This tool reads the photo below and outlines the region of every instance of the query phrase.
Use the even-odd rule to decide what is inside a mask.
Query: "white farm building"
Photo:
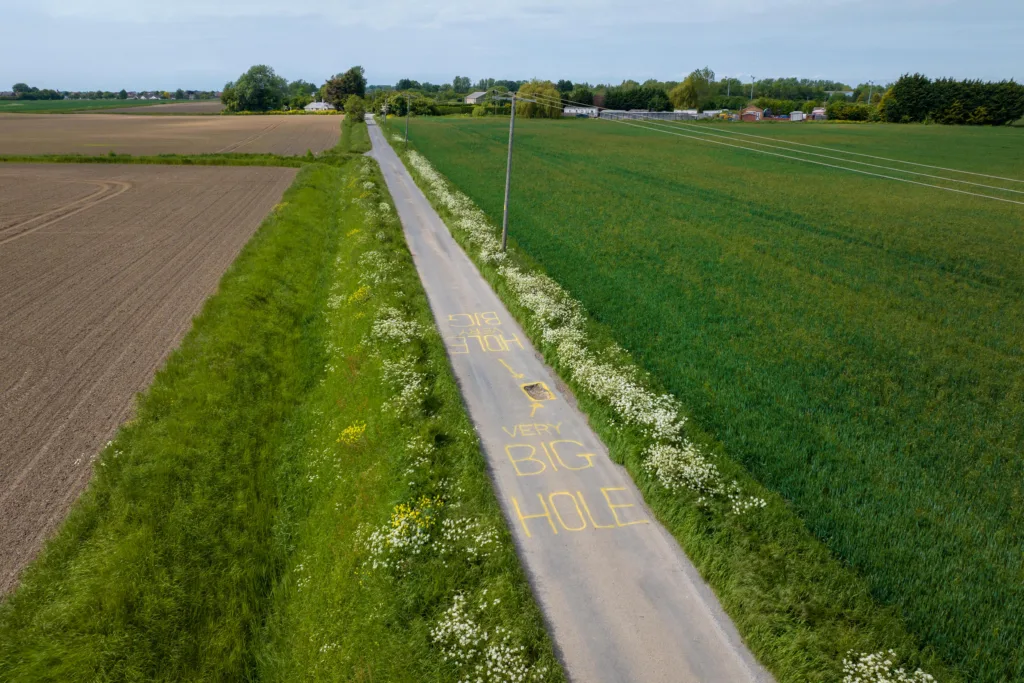
[[[335,110],[335,106],[329,103],[323,102],[311,102],[304,107],[304,111],[331,111]]]
[[[566,106],[563,111],[563,116],[570,117],[581,117],[598,118],[598,108],[589,106]]]

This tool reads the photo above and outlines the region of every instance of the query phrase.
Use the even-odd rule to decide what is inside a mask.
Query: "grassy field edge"
[[[308,164],[232,265],[186,336],[138,402],[137,415],[95,459],[93,480],[57,533],[23,574],[21,585],[0,604],[0,680],[451,680],[472,673],[485,656],[529,680],[562,681],[561,671],[521,570],[407,248],[374,162],[341,153],[329,163]],[[453,635],[468,630],[475,640],[471,653]],[[348,133],[365,138],[365,125],[353,124]]]
[[[897,660],[912,671],[918,667],[943,681],[963,680],[934,650],[922,646],[895,610],[872,599],[865,581],[831,554],[811,533],[783,499],[761,486],[708,434],[687,423],[686,436],[720,472],[722,479],[738,484],[736,496],[726,496],[725,506],[706,505],[704,491],[670,485],[650,463],[651,448],[657,445],[649,431],[631,424],[621,410],[579,381],[570,361],[558,353],[560,335],[551,333],[549,303],[554,302],[583,316],[584,345],[600,363],[616,368],[655,397],[667,396],[655,378],[641,370],[613,340],[611,332],[592,319],[511,239],[507,259],[494,258],[493,239],[501,230],[433,168],[427,172],[436,175],[429,181],[399,144],[395,133],[385,126],[385,135],[454,235],[548,361],[572,389],[597,432],[607,444],[614,459],[627,467],[652,509],[678,541],[713,589],[754,653],[780,681],[841,681],[860,657],[895,650]],[[746,514],[729,514],[734,501],[765,501],[765,507]],[[520,282],[524,274],[534,291],[524,293]],[[550,293],[547,301],[537,302],[536,293]]]

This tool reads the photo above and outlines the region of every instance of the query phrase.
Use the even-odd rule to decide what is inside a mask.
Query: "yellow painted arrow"
[[[516,373],[503,359],[499,358],[499,362],[509,371],[514,378],[519,379],[523,379],[524,375],[520,373]]]

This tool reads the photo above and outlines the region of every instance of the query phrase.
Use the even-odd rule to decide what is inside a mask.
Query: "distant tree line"
[[[994,83],[977,80],[930,79],[920,74],[902,76],[882,97],[878,107],[881,120],[898,123],[909,122],[933,122],[942,124],[991,125],[1003,125],[1019,120],[1024,114],[1024,86],[1011,80]]]
[[[31,87],[24,83],[17,83],[12,86],[12,90],[14,99],[27,100],[58,100],[63,99],[64,95],[59,91],[50,89],[40,89],[36,87]]]
[[[508,113],[510,107],[497,99],[511,91],[535,93],[560,100],[562,105],[579,104],[613,109],[657,111],[726,109],[736,111],[752,104],[776,115],[800,111],[807,113],[824,106],[828,119],[854,121],[926,122],[950,124],[1001,125],[1024,117],[1024,87],[1014,82],[985,83],[980,81],[931,80],[919,74],[902,76],[896,83],[861,83],[855,86],[826,79],[771,78],[745,82],[733,77],[717,78],[714,71],[706,67],[692,71],[682,81],[626,80],[618,84],[574,83],[570,80],[540,81],[481,79],[473,85],[468,77],[456,76],[450,84],[437,85],[406,78],[391,86],[374,86],[371,107],[378,111],[386,104],[390,112],[403,115],[408,105],[413,114],[426,115],[467,112],[477,116]],[[517,115],[536,117],[553,115],[554,107],[519,105]],[[460,104],[464,95],[473,90],[489,93],[484,103],[474,106]]]
[[[346,111],[351,107],[365,107],[362,103],[366,93],[366,80],[362,66],[356,66],[343,73],[334,75],[319,87],[311,82],[300,79],[291,82],[276,73],[272,67],[265,65],[254,65],[234,81],[229,82],[224,86],[221,98],[228,112],[262,112],[301,109],[313,101],[315,97],[334,106],[338,111]]]
[[[58,100],[67,98],[73,100],[129,100],[129,92],[123,88],[119,92],[107,91],[75,91],[44,89],[30,86],[24,83],[17,83],[12,86],[11,95],[0,96],[0,99],[35,100]],[[162,99],[184,99],[191,97],[198,99],[210,99],[216,97],[216,93],[212,91],[186,90],[179,88],[172,94],[166,91],[140,91],[141,94],[151,94]]]

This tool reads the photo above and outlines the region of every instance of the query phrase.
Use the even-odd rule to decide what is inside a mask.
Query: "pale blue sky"
[[[509,0],[373,0],[359,3],[342,0],[0,0],[0,90],[20,80],[39,87],[66,89],[219,88],[254,63],[267,63],[289,79],[302,78],[318,82],[357,63],[365,67],[369,83],[393,83],[401,77],[449,83],[453,76],[568,79],[575,81],[618,82],[625,78],[677,80],[693,69],[707,64],[720,76],[829,78],[851,83],[892,80],[905,71],[960,78],[1024,80],[1024,0]]]

